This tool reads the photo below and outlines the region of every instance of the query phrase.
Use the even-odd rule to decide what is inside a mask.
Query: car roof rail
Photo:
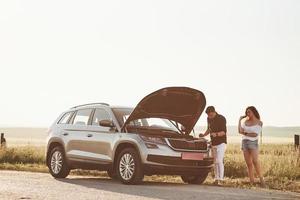
[[[109,106],[109,104],[107,103],[87,103],[89,104],[84,104],[75,106],[70,109],[72,109],[85,106],[94,105],[102,105]]]

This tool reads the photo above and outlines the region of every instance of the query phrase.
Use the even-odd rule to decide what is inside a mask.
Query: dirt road
[[[134,186],[123,185],[116,181],[113,181],[109,179],[77,176],[71,176],[66,179],[55,180],[49,174],[11,171],[0,171],[0,199],[61,199],[65,200],[92,199],[114,200],[119,199],[127,200],[128,199],[162,199],[166,200],[187,199],[203,199],[208,200],[219,199],[238,200],[247,199],[251,200],[258,199],[300,199],[300,194],[266,190],[252,190],[206,186],[180,184],[160,183],[146,182],[142,185]]]

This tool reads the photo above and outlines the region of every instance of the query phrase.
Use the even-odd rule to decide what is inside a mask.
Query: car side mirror
[[[112,120],[101,120],[100,122],[99,120],[99,125],[105,127],[107,127],[114,128],[115,126]]]

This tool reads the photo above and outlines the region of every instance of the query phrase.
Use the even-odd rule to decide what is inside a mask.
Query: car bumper
[[[164,145],[156,144],[157,148],[147,148],[146,144],[141,141],[141,160],[143,164],[145,175],[152,175],[156,174],[161,175],[201,175],[211,170],[213,166],[213,159],[210,154],[210,149],[205,150],[201,151],[184,151],[172,149],[169,145]],[[203,159],[197,160],[188,160],[182,159],[182,154],[187,152],[192,153],[203,153]]]
[[[148,163],[144,164],[144,168],[145,174],[150,175],[154,174],[167,175],[200,175],[211,170],[213,166],[213,158],[209,157],[202,160],[182,160],[181,157],[164,156],[156,155],[148,155],[147,158]]]

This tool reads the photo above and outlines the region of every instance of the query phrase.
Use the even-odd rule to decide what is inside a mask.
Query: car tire
[[[112,169],[108,169],[110,170],[107,170],[107,175],[113,180],[117,180],[118,178],[118,174],[117,176],[116,170]]]
[[[192,176],[186,176],[188,175],[181,176],[182,180],[183,180],[183,182],[190,184],[202,184],[206,179],[208,175],[208,171],[207,173],[203,173],[202,175]]]
[[[143,169],[141,161],[139,154],[135,149],[131,148],[127,148],[123,150],[122,150],[118,156],[116,168],[117,174],[120,181],[125,184],[137,184],[141,183],[144,177]]]
[[[54,177],[57,178],[64,178],[68,176],[70,172],[65,155],[63,148],[59,146],[57,146],[52,149],[50,153],[47,165],[49,169],[50,174]]]

